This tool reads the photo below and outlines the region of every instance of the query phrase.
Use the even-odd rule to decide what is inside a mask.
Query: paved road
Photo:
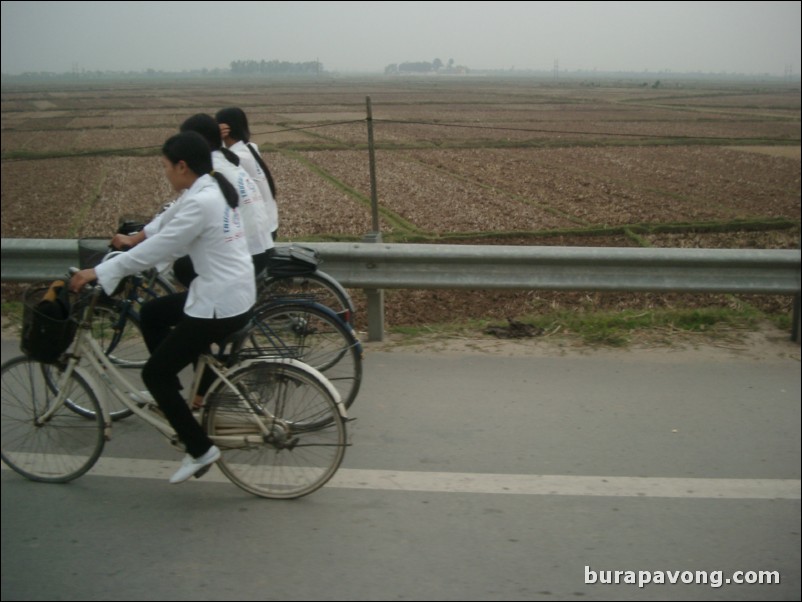
[[[420,599],[453,600],[659,599],[716,600],[800,599],[800,364],[798,359],[747,360],[673,353],[590,354],[582,357],[519,357],[368,351],[363,389],[351,413],[358,420],[350,425],[353,443],[337,476],[327,487],[300,501],[276,502],[252,497],[229,484],[216,469],[200,480],[173,487],[166,483],[180,456],[134,420],[118,423],[101,462],[86,476],[64,487],[31,483],[6,470],[2,471],[2,596],[3,600],[214,599]],[[746,579],[779,574],[779,585],[735,584],[741,570]],[[16,353],[11,345],[3,344],[3,358]],[[625,580],[653,580],[642,588]],[[618,585],[602,583],[615,575],[620,570]]]

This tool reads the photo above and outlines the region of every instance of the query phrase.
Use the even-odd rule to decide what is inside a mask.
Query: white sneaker
[[[155,400],[152,395],[148,390],[142,390],[135,393],[130,393],[129,396],[133,401],[140,405],[155,404]]]
[[[178,470],[170,479],[170,483],[175,484],[182,483],[203,469],[218,461],[221,455],[220,449],[216,446],[212,445],[207,452],[197,459],[187,454],[183,460],[181,466]]]

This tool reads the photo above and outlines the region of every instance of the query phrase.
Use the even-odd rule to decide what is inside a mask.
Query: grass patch
[[[643,311],[631,310],[611,311],[563,310],[522,317],[519,323],[529,326],[542,338],[574,338],[589,346],[623,348],[644,335],[662,334],[667,342],[678,333],[706,334],[714,338],[736,330],[757,330],[763,321],[770,320],[783,329],[790,329],[790,316],[769,316],[747,305],[731,308],[712,308],[655,310]],[[402,335],[408,344],[414,344],[417,340],[434,336],[453,337],[474,337],[485,334],[490,326],[495,331],[504,330],[508,325],[489,320],[476,320],[468,322],[458,322],[414,327],[406,326],[388,328],[391,333]]]
[[[8,325],[13,328],[22,328],[23,303],[20,301],[7,301],[2,303],[1,309],[3,324]]]
[[[640,333],[659,331],[714,334],[721,330],[739,329],[754,330],[765,317],[762,312],[748,306],[735,308],[712,308],[657,310],[644,311],[628,310],[609,312],[560,311],[556,314],[540,316],[524,321],[547,332],[560,331],[578,336],[585,344],[618,347],[625,347]]]

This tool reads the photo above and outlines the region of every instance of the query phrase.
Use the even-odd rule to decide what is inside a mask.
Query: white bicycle
[[[195,396],[203,370],[212,370],[217,378],[205,396],[199,419],[210,439],[223,451],[217,467],[236,485],[253,494],[268,498],[297,498],[316,491],[331,479],[341,464],[347,444],[346,411],[336,390],[318,371],[294,359],[262,356],[252,349],[247,357],[236,352],[248,332],[247,328],[232,335],[226,345],[229,355],[202,355],[196,368],[190,399]],[[111,438],[112,423],[106,396],[107,391],[125,407],[162,433],[175,446],[180,447],[176,434],[159,412],[151,396],[132,385],[94,336],[92,328],[100,287],[89,287],[64,329],[76,331],[73,347],[55,363],[46,364],[24,355],[5,362],[0,370],[2,382],[2,460],[12,469],[30,480],[63,483],[87,473],[102,454],[105,442]]]

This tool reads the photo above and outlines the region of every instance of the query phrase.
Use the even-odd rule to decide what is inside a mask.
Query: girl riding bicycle
[[[181,197],[160,216],[157,224],[150,224],[140,243],[128,252],[116,256],[92,269],[82,270],[72,277],[70,287],[73,292],[79,292],[85,284],[97,280],[107,293],[111,293],[123,277],[188,254],[198,275],[185,292],[158,298],[143,305],[140,316],[142,332],[151,355],[142,372],[143,381],[188,451],[179,469],[170,479],[170,483],[181,483],[220,458],[220,453],[197,422],[182,395],[178,374],[211,346],[248,323],[256,296],[253,266],[239,214],[237,192],[223,176],[213,172],[210,146],[197,132],[183,132],[168,139],[162,149],[162,160],[167,180]]]
[[[240,158],[240,164],[256,183],[266,204],[271,224],[272,239],[276,239],[279,223],[278,210],[276,202],[276,188],[274,180],[258,149],[255,144],[250,142],[250,132],[247,117],[244,111],[236,106],[219,110],[215,116],[215,118],[220,127],[225,145]]]

